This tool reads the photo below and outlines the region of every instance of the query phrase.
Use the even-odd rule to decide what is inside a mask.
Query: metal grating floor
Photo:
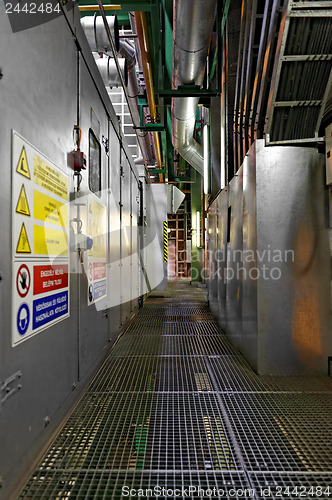
[[[159,498],[271,498],[275,499],[332,498],[332,380],[326,377],[284,377],[258,376],[229,341],[207,310],[205,292],[191,287],[187,282],[171,282],[164,297],[153,294],[116,344],[86,392],[52,443],[19,495],[19,499],[45,499],[49,500],[82,499]]]

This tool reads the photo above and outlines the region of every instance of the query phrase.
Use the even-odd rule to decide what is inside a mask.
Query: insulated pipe
[[[121,81],[120,77],[118,73],[116,64],[113,58],[107,56],[100,58],[96,59],[96,63],[103,79],[105,86],[110,88],[115,87],[121,86]],[[125,58],[118,59],[118,60],[123,78],[127,87],[128,83],[128,78],[127,63]]]
[[[135,121],[135,125],[140,123],[140,115],[138,103],[139,86],[136,73],[136,51],[133,45],[128,40],[120,40],[119,54],[123,56],[127,60],[128,76],[128,82],[127,87],[128,95],[131,105]],[[152,164],[153,157],[149,137],[149,133],[137,130],[137,134],[142,138],[142,153],[148,164]]]
[[[110,28],[105,11],[102,0],[97,0],[99,8],[103,21],[106,33],[116,65],[120,76],[121,82],[125,97],[127,102],[130,115],[134,124],[135,122],[134,117],[132,111],[128,94],[125,83],[122,76],[120,66],[119,66],[115,44],[112,38],[112,34]],[[138,134],[136,134],[139,145],[142,147],[140,138]],[[145,164],[145,169],[147,171],[147,167]]]
[[[111,46],[105,29],[104,22],[102,17],[95,14],[92,16],[87,16],[83,17],[80,21],[87,39],[90,47],[93,52],[106,52],[111,51]],[[117,52],[119,49],[119,33],[117,17],[116,15],[112,16],[107,16],[107,21],[114,43]]]
[[[172,85],[173,89],[177,89],[179,85],[203,85],[206,60],[208,53],[210,38],[214,22],[217,0],[174,0],[174,23],[173,46],[173,78]],[[172,142],[174,147],[187,162],[191,165],[203,176],[204,171],[203,148],[193,138],[196,114],[199,98],[194,97],[172,98]]]
[[[134,40],[134,43],[136,51],[136,56],[138,64],[140,68],[143,68],[143,65],[140,45],[137,33],[137,26],[136,24],[135,13],[131,11],[129,13],[129,18],[130,24],[132,31],[136,36]],[[156,145],[154,136],[152,132],[150,132],[146,135],[146,139],[149,143],[152,148],[152,150],[151,154],[154,155],[154,158],[157,158]],[[144,120],[145,118],[146,113],[144,111]],[[150,164],[152,164],[153,163],[152,158]]]
[[[149,52],[149,47],[147,31],[146,17],[144,12],[135,12],[135,18],[138,38],[141,50],[142,64],[146,87],[151,119],[154,124],[156,122],[157,114],[154,92],[152,73]],[[159,132],[153,132],[155,142],[157,158],[156,157],[158,168],[161,168],[161,150],[159,136]],[[159,179],[162,183],[163,179],[162,174],[159,174]]]

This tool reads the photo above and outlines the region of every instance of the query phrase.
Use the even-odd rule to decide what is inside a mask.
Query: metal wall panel
[[[217,222],[218,232],[217,241],[218,253],[216,257],[217,259],[217,268],[218,290],[218,317],[220,322],[225,325],[226,311],[226,298],[227,282],[225,278],[227,266],[227,221],[228,199],[228,189],[226,189],[219,194],[217,201]]]
[[[129,163],[127,157],[123,154],[122,161],[122,175],[121,179],[122,187],[122,199],[121,203],[122,213],[121,249],[121,304],[122,324],[130,317],[130,310],[131,290],[130,286],[131,280],[130,276],[131,272],[130,259],[131,261],[131,253],[130,243],[131,239],[130,230],[131,225],[130,221],[131,207],[131,195],[130,191],[131,187],[131,173]]]
[[[256,370],[258,369],[258,342],[257,319],[257,283],[255,271],[257,264],[256,252],[257,248],[256,204],[256,180],[255,157],[255,143],[249,151],[243,162],[243,194],[243,255],[242,264],[246,279],[243,280],[242,287],[242,324],[243,326],[241,344],[241,350]]]
[[[242,184],[243,184],[242,169],[240,169],[230,182],[228,189],[228,199],[227,236],[228,234],[227,242],[226,269],[223,278],[226,283],[226,314],[227,330],[236,345],[238,342],[237,338],[241,335],[242,329],[242,312],[241,308],[242,294],[242,261],[241,257],[243,248],[242,243],[243,211]]]
[[[1,404],[0,413],[1,444],[0,467],[3,483],[0,494],[5,498],[10,481],[15,482],[30,464],[29,459],[17,461],[24,451],[35,453],[34,445],[49,429],[47,425],[61,403],[72,391],[72,387],[78,376],[77,335],[76,279],[72,277],[70,285],[72,295],[70,318],[51,327],[14,348],[11,347],[11,287],[12,281],[11,214],[11,151],[12,129],[16,130],[66,173],[68,173],[66,153],[73,148],[73,125],[76,120],[76,50],[63,19],[59,18],[44,26],[12,34],[7,14],[0,15],[0,54],[2,70],[0,112],[1,160],[0,169],[3,188],[0,199],[2,237],[1,252],[0,313],[1,317],[0,354],[0,379],[2,383],[18,371],[22,373],[20,381],[21,389]],[[69,180],[72,190],[72,179],[70,175]]]
[[[131,300],[121,319],[120,309],[121,283],[120,275],[122,250],[128,254],[137,252],[137,204],[136,200],[138,173],[132,160],[125,159],[126,179],[120,183],[120,146],[128,158],[130,153],[119,130],[118,122],[92,55],[79,23],[80,16],[77,8],[74,15],[66,13],[49,23],[13,34],[7,16],[0,16],[0,51],[3,76],[1,82],[2,98],[0,104],[0,133],[2,142],[0,172],[5,187],[0,198],[3,235],[0,269],[0,304],[1,324],[0,347],[0,385],[20,371],[20,379],[14,378],[11,388],[22,387],[0,404],[0,438],[1,444],[0,467],[3,482],[0,492],[0,497],[7,500],[35,459],[40,450],[83,389],[89,377],[106,354],[105,347],[110,346],[125,325],[120,325],[138,305],[129,286]],[[71,225],[70,248],[70,316],[15,347],[11,347],[11,315],[12,261],[11,234],[12,205],[11,194],[12,160],[11,156],[12,130],[15,130],[68,176],[70,194],[77,186],[70,161],[70,152],[74,149],[73,128],[78,122],[82,130],[81,149],[89,157],[89,128],[93,128],[101,145],[102,193],[91,194],[89,187],[89,169],[82,171],[81,192],[105,207],[108,215],[105,228],[108,295],[97,304],[88,306],[88,254],[85,250],[81,256],[75,251],[73,234],[77,229],[77,221]],[[75,202],[72,194],[70,217],[79,215],[83,234],[89,234],[88,203],[83,198]],[[125,223],[128,227],[129,247],[122,245],[120,205],[124,202]],[[139,270],[138,264],[131,260],[136,269],[130,271],[137,282]],[[105,149],[109,140],[109,156]],[[77,46],[82,49],[78,57]],[[77,94],[79,74],[79,100]]]
[[[209,307],[215,317],[218,317],[218,288],[217,265],[217,261],[216,257],[217,253],[217,239],[218,235],[217,224],[217,204],[215,203],[208,209],[208,233],[207,244],[206,277],[208,292],[208,299]]]
[[[135,310],[138,306],[138,298],[140,294],[139,289],[139,257],[138,253],[139,247],[138,221],[139,217],[140,201],[138,182],[134,175],[132,173],[131,178],[131,185],[132,183],[131,192],[131,267],[132,271],[131,276],[131,312]]]
[[[147,204],[147,213],[146,217],[147,231],[147,235],[145,243],[146,247],[146,272],[147,280],[151,289],[162,290],[167,290],[167,262],[164,262],[164,253],[163,249],[164,241],[164,233],[163,224],[167,219],[167,193],[165,184],[151,184],[146,187],[149,193],[149,200]]]
[[[259,348],[260,352],[258,369],[260,373],[280,373],[318,370],[327,373],[327,358],[332,352],[332,330],[329,295],[329,258],[328,237],[325,216],[324,173],[324,158],[313,148],[287,147],[264,148],[260,140],[256,150],[257,251],[262,255],[267,250],[260,266],[266,265],[269,269],[267,273],[269,279],[258,279],[258,316]],[[277,260],[277,252],[280,252],[281,262]],[[271,257],[267,252],[271,248]]]
[[[84,61],[80,65],[80,95],[81,102],[80,119],[80,126],[82,130],[81,147],[87,156],[87,169],[81,172],[82,177],[81,190],[88,195],[88,200],[79,212],[83,224],[82,229],[83,234],[92,234],[88,222],[88,214],[93,210],[95,204],[105,207],[106,215],[108,211],[108,197],[107,193],[108,179],[108,158],[102,143],[102,137],[108,137],[108,118]],[[79,268],[79,320],[78,329],[80,378],[95,364],[108,338],[107,328],[108,324],[107,317],[105,313],[106,305],[104,299],[100,299],[88,307],[89,297],[89,283],[88,279],[89,267],[89,252],[83,252],[83,264]],[[92,128],[101,147],[101,192],[92,193],[89,187],[91,183],[91,166],[89,162],[89,132]],[[104,224],[98,222],[98,232],[93,239],[92,255],[94,255],[97,240],[103,238],[107,239],[107,219]],[[106,264],[107,252],[104,259]],[[90,335],[93,330],[95,335]],[[96,120],[100,123],[95,124]]]
[[[120,144],[113,125],[110,122],[109,127],[110,130],[109,135],[110,159],[109,170],[110,187],[109,196],[109,245],[110,259],[108,267],[108,295],[110,311],[109,312],[109,338],[116,338],[121,326],[120,311],[120,302],[119,298],[121,290],[120,288],[121,284],[120,278],[121,260],[120,231],[121,231],[120,210],[121,185],[120,180]]]
[[[314,148],[288,147],[264,147],[264,141],[257,141],[250,149],[242,167],[229,185],[228,202],[226,189],[218,196],[210,210],[221,211],[217,225],[211,218],[211,231],[217,226],[220,237],[219,250],[223,248],[222,234],[226,245],[227,232],[221,228],[228,220],[228,206],[232,207],[227,247],[227,268],[220,257],[218,279],[219,323],[256,371],[261,374],[314,373],[327,373],[327,359],[332,351],[329,276],[329,252],[328,231],[325,218],[326,200],[324,189],[324,158]],[[209,286],[211,291],[215,285],[212,280]]]

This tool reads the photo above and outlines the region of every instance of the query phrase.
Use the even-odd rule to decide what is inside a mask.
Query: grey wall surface
[[[146,222],[145,241],[145,256],[146,282],[151,290],[167,290],[167,262],[164,262],[164,229],[163,224],[167,219],[167,190],[165,184],[151,184],[146,186],[147,194],[146,192],[147,200]]]
[[[9,387],[14,389],[20,384],[20,390],[15,390],[5,399],[5,388],[1,393],[0,414],[0,474],[2,481],[0,497],[9,500],[27,472],[31,469],[38,454],[80,394],[115,340],[137,309],[145,278],[139,258],[138,222],[140,199],[138,173],[120,131],[117,119],[79,22],[80,16],[78,8],[38,27],[13,33],[6,15],[0,16],[0,57],[2,70],[0,112],[1,161],[0,169],[3,188],[0,200],[1,219],[0,306],[0,381],[2,386],[17,372],[21,373],[19,381],[15,380]],[[83,252],[80,258],[73,245],[77,224],[73,223],[70,235],[70,316],[12,348],[12,285],[15,278],[12,274],[13,251],[11,242],[12,220],[12,130],[15,130],[68,176],[70,193],[73,200],[76,183],[67,155],[74,149],[74,125],[79,124],[82,130],[81,150],[87,154],[88,168],[83,172],[81,186],[82,200],[71,206],[70,218],[79,215],[84,233],[89,233],[88,200],[97,200],[106,210],[105,230],[107,277],[107,294],[99,303],[88,305],[88,252]],[[89,128],[96,128],[101,147],[101,193],[93,194],[89,188]],[[154,199],[153,208],[145,207],[152,214],[156,208]],[[100,125],[91,117],[91,107]],[[166,195],[163,201],[159,192],[159,203],[166,203]],[[165,267],[159,262],[163,279]],[[109,153],[105,147],[105,139],[109,144]]]
[[[288,147],[264,147],[264,141],[257,141],[250,150],[240,170],[227,188],[221,192],[210,208],[209,233],[218,233],[217,244],[218,253],[210,261],[209,297],[211,309],[217,316],[222,327],[259,374],[327,373],[327,359],[332,353],[332,332],[329,281],[329,249],[326,216],[326,199],[324,189],[324,164],[322,156],[313,148]],[[227,235],[224,225],[228,223],[227,210],[232,206],[226,259],[224,258]],[[219,269],[219,273],[211,272],[213,267]],[[216,285],[219,291],[217,300]]]

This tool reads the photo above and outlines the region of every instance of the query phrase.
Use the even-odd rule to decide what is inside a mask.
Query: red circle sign
[[[31,280],[30,272],[28,268],[25,264],[22,264],[19,268],[17,273],[16,282],[16,286],[18,294],[23,298],[28,294],[30,288]]]

